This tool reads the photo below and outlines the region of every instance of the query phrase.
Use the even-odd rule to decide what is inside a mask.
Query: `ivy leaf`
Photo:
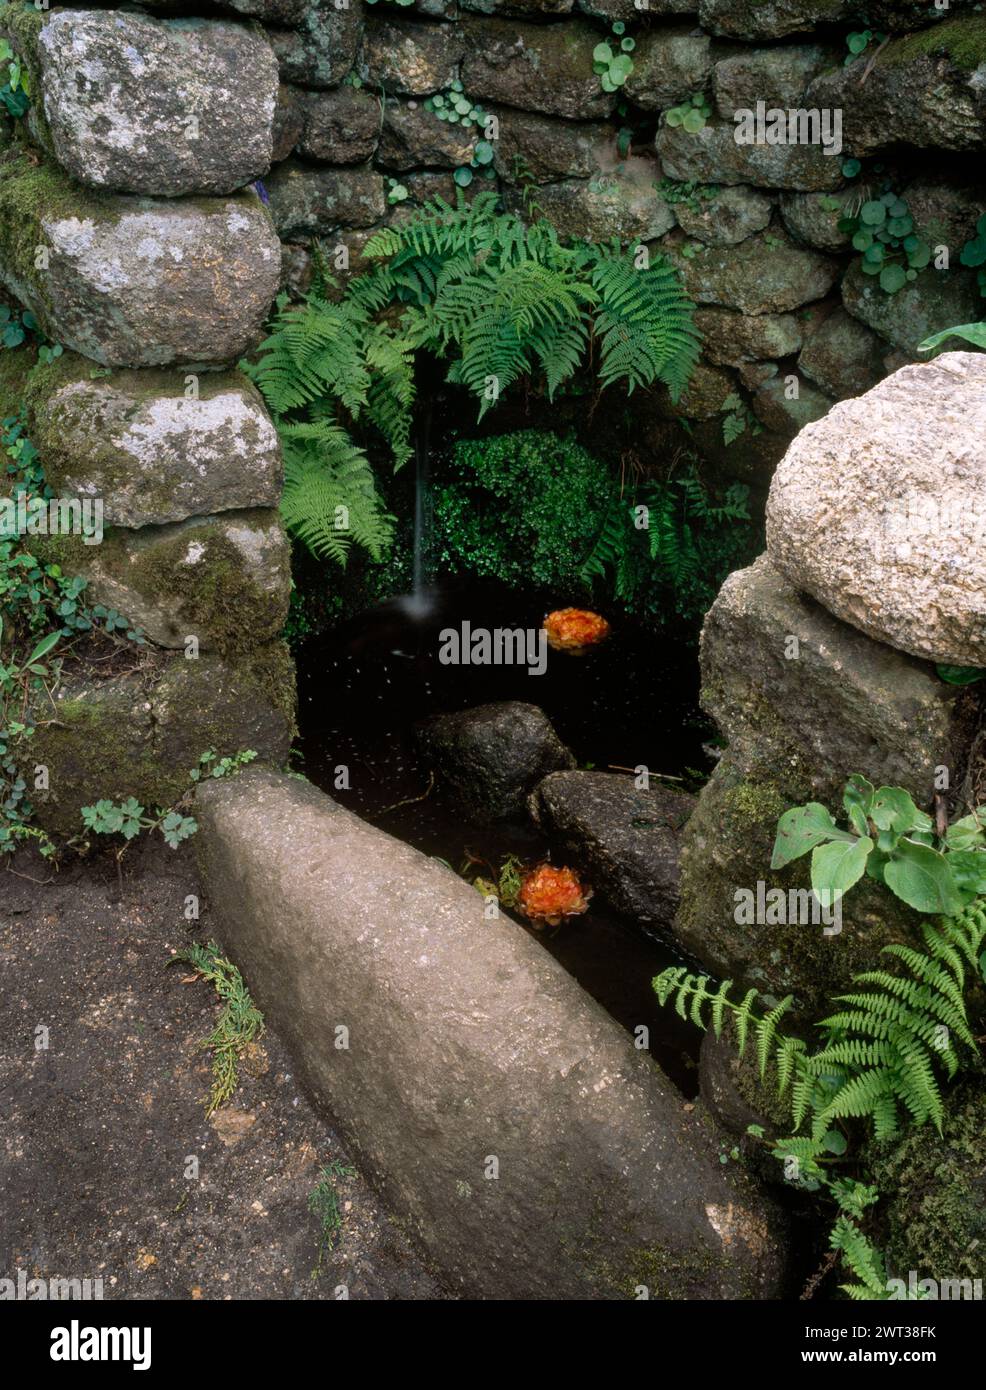
[[[955,880],[944,856],[933,849],[906,839],[901,840],[884,869],[884,880],[887,886],[908,905],[921,912],[954,916],[963,906]]]

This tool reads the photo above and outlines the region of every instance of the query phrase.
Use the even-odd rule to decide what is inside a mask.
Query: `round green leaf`
[[[461,187],[466,187],[473,181],[473,171],[467,166],[461,166],[454,171],[453,177],[455,182]]]
[[[886,207],[881,201],[869,201],[864,203],[860,211],[860,218],[864,224],[875,227],[880,225],[884,222],[886,215]]]
[[[880,286],[886,293],[891,294],[898,292],[907,282],[907,274],[902,266],[895,264],[884,267],[880,274]]]

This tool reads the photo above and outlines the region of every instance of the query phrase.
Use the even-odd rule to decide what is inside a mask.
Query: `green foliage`
[[[7,63],[7,80],[0,89],[0,102],[8,115],[17,118],[23,117],[30,107],[30,85],[28,73],[23,67],[6,39],[0,39],[0,64]]]
[[[986,213],[977,220],[975,235],[962,247],[959,258],[962,265],[977,269],[977,282],[982,294],[986,297]]]
[[[886,39],[888,35],[869,29],[861,31],[850,32],[846,37],[848,51],[843,60],[844,66],[848,66],[865,53],[871,43],[882,44]]]
[[[723,441],[727,447],[748,430],[754,436],[763,432],[763,427],[747,402],[736,393],[731,393],[722,404],[721,411],[723,415]]]
[[[0,854],[12,851],[20,841],[31,839],[47,858],[56,850],[45,834],[29,824],[33,810],[19,765],[35,729],[28,709],[33,697],[46,692],[50,697],[58,682],[67,640],[95,631],[116,640],[121,633],[138,644],[145,639],[115,610],[84,602],[85,579],[65,577],[57,564],[41,564],[18,531],[15,519],[0,525]],[[6,456],[6,486],[2,491],[13,501],[52,498],[37,452],[24,433],[24,413],[3,420],[0,437]]]
[[[779,1024],[792,1005],[792,996],[759,1011],[757,990],[748,990],[739,1001],[731,999],[732,981],[715,984],[710,978],[676,966],[663,971],[652,983],[662,1006],[672,1000],[679,1015],[721,1037],[728,1017],[740,1057],[753,1038],[760,1081],[773,1065],[777,1094],[789,1101],[793,1134],[773,1141],[774,1156],[787,1165],[796,1160],[799,1179],[809,1189],[826,1188],[840,1209],[829,1242],[854,1274],[856,1283],[843,1287],[855,1298],[888,1298],[883,1261],[856,1223],[878,1195],[873,1187],[832,1174],[831,1165],[849,1148],[841,1126],[860,1119],[869,1123],[877,1140],[888,1140],[898,1133],[902,1114],[914,1126],[931,1122],[940,1131],[944,1106],[938,1071],[952,1079],[961,1066],[960,1046],[973,1056],[978,1050],[966,1011],[965,992],[969,977],[982,982],[982,950],[986,937],[986,901],[979,899],[951,918],[943,917],[936,926],[922,922],[923,950],[894,943],[882,949],[890,968],[854,975],[855,992],[835,997],[836,1012],[814,1024],[821,1043],[811,1051],[803,1039],[779,1032]]]
[[[158,830],[167,844],[174,849],[197,832],[198,824],[192,817],[183,814],[181,809],[188,799],[190,787],[171,808],[159,808],[152,815],[132,796],[117,804],[105,798],[80,809],[84,827],[92,834],[108,836],[122,835],[125,846],[143,831],[150,833]],[[193,785],[205,777],[218,778],[233,775],[257,757],[255,750],[245,750],[218,760],[215,751],[210,749],[201,755],[197,766],[189,771],[189,782]]]
[[[923,340],[918,346],[919,352],[929,352],[941,347],[947,340],[953,336],[964,340],[976,347],[986,349],[986,322],[978,322],[952,327],[932,335]]]
[[[462,81],[456,80],[444,91],[427,98],[422,105],[438,119],[468,131],[475,129],[484,132],[489,118],[484,109],[475,103],[465,94]],[[493,166],[494,149],[489,139],[484,138],[474,141],[469,162],[454,169],[453,178],[460,188],[468,187],[478,175],[490,180],[495,179],[495,170]]]
[[[625,35],[625,25],[623,21],[616,21],[611,25],[612,38],[596,45],[593,51],[593,69],[600,79],[600,85],[605,92],[612,93],[623,87],[634,70],[634,64],[631,55],[636,46],[634,38]]]
[[[684,204],[695,214],[702,212],[702,202],[711,200],[719,194],[720,186],[716,184],[703,184],[696,181],[681,181],[666,177],[657,184],[657,189],[663,200],[671,206]]]
[[[947,683],[962,686],[976,683],[986,677],[986,668],[971,667],[942,664],[937,664],[936,669],[939,678]]]
[[[485,897],[495,897],[503,907],[510,909],[516,906],[523,881],[523,867],[517,855],[506,855],[494,880],[479,876],[471,879],[473,886]],[[462,875],[467,878],[475,866],[468,861],[463,867]]]
[[[825,907],[838,900],[866,873],[919,912],[953,916],[986,890],[986,807],[980,807],[948,827],[944,836],[937,836],[932,818],[917,808],[907,791],[892,787],[875,788],[857,773],[847,782],[842,803],[850,829],[840,829],[828,809],[816,802],[789,810],[780,817],[770,868],[779,869],[807,853],[812,853],[811,879],[814,892]]]
[[[677,106],[669,108],[665,113],[665,123],[672,128],[680,127],[691,133],[696,133],[704,128],[712,113],[712,107],[703,92],[696,92],[686,101]]]
[[[860,268],[867,275],[879,277],[880,288],[889,294],[895,294],[909,282],[916,279],[919,271],[930,263],[931,249],[927,241],[917,234],[907,202],[887,187],[881,196],[863,201],[857,213],[840,218],[838,224],[839,231],[851,236],[853,248],[862,253]]]
[[[342,561],[354,540],[377,559],[391,536],[391,519],[382,514],[367,457],[348,432],[366,423],[390,448],[396,468],[408,461],[415,395],[413,355],[422,350],[448,362],[448,381],[465,386],[477,401],[480,419],[519,378],[539,377],[549,398],[590,358],[601,386],[665,384],[675,400],[687,383],[699,351],[690,305],[675,270],[660,256],[641,267],[618,244],[565,246],[545,220],[527,227],[517,215],[496,212],[496,195],[482,193],[467,207],[461,194],[456,209],[438,199],[399,226],[379,230],[364,247],[364,256],[381,263],[350,282],[338,303],[313,294],[301,307],[279,301],[279,313],[256,361],[242,364],[266,398],[285,445],[285,518],[289,528],[317,553]]]
[[[465,572],[519,586],[526,583],[588,596],[606,594],[640,617],[697,616],[707,609],[726,572],[740,562],[750,541],[745,489],[735,485],[720,501],[712,498],[690,465],[666,480],[642,482],[625,492],[607,467],[576,442],[545,431],[531,430],[456,443],[433,492],[436,532],[442,539],[441,563],[452,573]]]
[[[325,1255],[333,1248],[341,1230],[342,1222],[336,1182],[354,1177],[356,1171],[339,1160],[334,1160],[320,1169],[318,1181],[309,1196],[308,1202],[309,1210],[319,1220],[319,1244],[317,1265],[312,1272],[312,1280],[317,1279],[321,1271]]]
[[[255,1005],[238,969],[223,955],[215,941],[206,944],[196,943],[175,953],[170,963],[187,962],[203,979],[212,984],[223,1005],[215,1027],[199,1046],[213,1050],[212,1070],[213,1081],[205,1112],[210,1115],[233,1095],[238,1083],[238,1064],[245,1048],[263,1034],[265,1027],[263,1017]]]

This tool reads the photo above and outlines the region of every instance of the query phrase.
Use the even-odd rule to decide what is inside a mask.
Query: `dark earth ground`
[[[214,1026],[219,1009],[213,989],[181,964],[167,966],[174,949],[211,935],[207,904],[196,923],[183,920],[185,895],[198,892],[193,853],[156,844],[133,844],[125,857],[122,898],[113,857],[65,866],[57,874],[36,858],[19,857],[0,883],[0,1278],[103,1277],[106,1299],[334,1299],[343,1285],[352,1299],[441,1299],[445,1294],[360,1176],[334,1178],[341,1214],[340,1238],[319,1264],[320,1222],[307,1203],[324,1164],[349,1162],[337,1134],[310,1108],[279,1039],[267,1032],[241,1069],[239,1090],[210,1120],[204,1111],[211,1078],[210,1054],[197,1046]],[[198,1180],[184,1177],[190,1155],[198,1157]],[[48,1050],[35,1050],[40,1027],[48,1028]]]

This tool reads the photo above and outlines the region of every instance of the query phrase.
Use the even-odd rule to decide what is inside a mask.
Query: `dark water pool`
[[[427,716],[500,700],[526,700],[543,708],[581,765],[603,770],[647,765],[652,774],[689,781],[709,770],[709,757],[702,749],[712,730],[697,708],[697,655],[694,646],[659,637],[608,612],[614,634],[604,646],[581,658],[550,651],[544,675],[529,675],[525,666],[443,665],[439,659],[442,632],[468,621],[472,628],[539,628],[547,610],[567,604],[565,595],[511,592],[496,585],[464,585],[430,593],[427,603],[389,602],[304,645],[298,653],[300,745],[306,775],[359,816],[458,870],[466,860],[481,861],[486,877],[511,853],[530,864],[545,858],[564,863],[534,826],[473,827],[454,813],[415,756],[413,726]],[[654,974],[678,958],[667,944],[607,910],[597,896],[587,913],[559,927],[532,933],[616,1019],[629,1029],[647,1025],[652,1054],[688,1095],[696,1092],[695,1060],[700,1034],[657,1005],[650,983]],[[348,786],[339,785],[341,768],[347,769]]]

